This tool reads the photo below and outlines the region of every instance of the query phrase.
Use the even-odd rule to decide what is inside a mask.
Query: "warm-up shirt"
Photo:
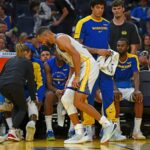
[[[139,63],[138,59],[136,55],[130,54],[128,52],[127,57],[128,57],[126,61],[124,62],[119,62],[114,76],[115,81],[118,88],[128,88],[132,87],[132,83],[131,78],[133,77],[133,73],[136,72],[138,72],[140,70],[139,67]]]

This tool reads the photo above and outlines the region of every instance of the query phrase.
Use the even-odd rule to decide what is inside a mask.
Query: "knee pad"
[[[74,103],[74,91],[69,89],[67,89],[61,99],[61,101],[69,116],[70,115],[78,112],[77,111],[77,110],[73,103]]]
[[[36,115],[38,121],[38,117],[39,113],[38,115],[38,109],[36,105],[33,101],[29,101],[27,102],[28,108],[28,113],[29,119],[32,115]]]

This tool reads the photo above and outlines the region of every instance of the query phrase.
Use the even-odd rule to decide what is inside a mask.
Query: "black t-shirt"
[[[75,18],[75,9],[73,5],[70,1],[71,0],[55,0],[55,3],[56,7],[61,14],[62,14],[62,11],[64,7],[66,7],[69,13],[67,17],[66,16],[66,20],[69,19],[70,20],[74,20]]]
[[[128,39],[129,43],[129,45],[134,44],[140,44],[140,40],[136,26],[132,23],[128,22],[125,22],[121,25],[115,25],[112,21],[110,24],[110,37],[109,42],[110,48],[116,51],[117,51],[117,42],[120,38],[124,38]]]
[[[28,86],[30,95],[32,100],[35,100],[36,98],[35,96],[36,88],[34,80],[34,73],[33,69],[32,62],[24,58],[21,58],[15,57],[8,60],[8,61],[5,65],[3,69],[0,74],[0,90],[3,86],[7,85],[12,84],[25,87],[24,86],[27,80],[27,82]]]

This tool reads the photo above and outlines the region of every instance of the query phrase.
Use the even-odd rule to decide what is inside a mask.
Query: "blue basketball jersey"
[[[67,64],[62,65],[64,66],[58,67],[56,64],[56,57],[55,57],[53,58],[52,58],[49,60],[47,62],[50,68],[52,77],[52,85],[56,88],[60,90],[63,90],[65,86],[65,84],[68,78],[69,72],[70,68],[69,70],[69,65]]]
[[[124,62],[119,62],[119,63],[116,70],[114,78],[116,82],[117,87],[120,88],[128,88],[132,87],[132,85],[131,78],[133,77],[133,73],[139,71],[139,63],[138,59],[136,55],[130,54],[128,53],[127,55],[128,57],[126,61]]]

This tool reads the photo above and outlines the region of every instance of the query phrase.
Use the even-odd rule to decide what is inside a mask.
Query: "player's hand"
[[[97,55],[98,53],[98,55],[107,57],[111,55],[113,53],[109,50],[105,49],[98,49]]]
[[[59,97],[63,95],[64,91],[65,90],[61,90],[57,89],[55,93],[57,97]]]
[[[134,91],[133,94],[133,98],[136,102],[140,103],[143,102],[143,95],[141,91]]]
[[[114,101],[118,102],[119,100],[119,103],[122,98],[122,93],[118,90],[114,90]]]
[[[79,89],[79,77],[75,77],[73,81],[72,82],[72,87],[77,89],[78,87]]]

